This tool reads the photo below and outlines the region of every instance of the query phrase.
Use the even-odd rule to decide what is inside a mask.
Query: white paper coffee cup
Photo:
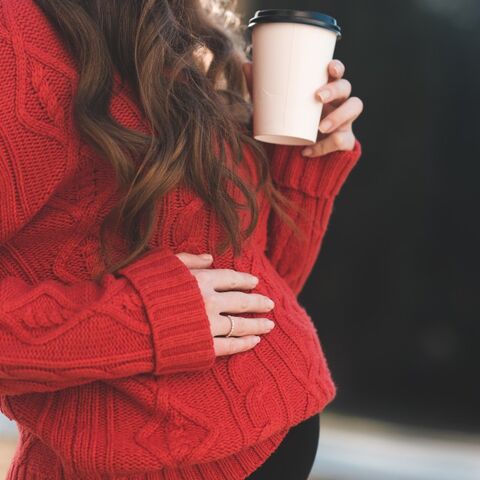
[[[254,17],[249,20],[248,28],[251,32],[253,79],[253,135],[255,139],[269,143],[289,145],[310,145],[316,142],[323,104],[315,96],[316,91],[328,81],[328,63],[332,60],[336,43],[342,33],[335,19],[320,12],[283,9],[256,10]]]

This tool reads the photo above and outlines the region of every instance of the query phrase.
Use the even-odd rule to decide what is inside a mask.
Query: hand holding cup
[[[315,157],[342,150],[353,150],[355,143],[355,136],[353,132],[353,123],[363,111],[363,101],[358,97],[351,97],[352,87],[351,83],[343,77],[345,70],[344,64],[339,59],[334,59],[328,65],[329,80],[327,84],[319,87],[315,94],[315,98],[324,105],[318,129],[319,133],[315,144],[305,148],[302,152],[305,156]],[[253,67],[252,62],[244,62],[243,68],[250,96],[253,102]],[[310,153],[305,152],[310,149]]]
[[[253,138],[264,142],[283,145],[302,145],[308,147],[301,151],[306,156],[319,156],[338,150],[352,150],[356,144],[352,130],[352,125],[363,109],[363,102],[357,97],[350,97],[352,86],[343,76],[345,68],[342,62],[333,59],[336,43],[342,36],[340,27],[335,18],[317,11],[282,9],[257,10],[249,21],[247,31],[251,34],[252,62],[247,62],[243,66],[253,105]]]

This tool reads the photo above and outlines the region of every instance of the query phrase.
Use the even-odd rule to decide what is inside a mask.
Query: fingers
[[[273,321],[267,318],[248,318],[230,315],[234,321],[234,327],[232,336],[237,337],[256,334],[255,335],[268,333],[274,328],[275,324]],[[222,335],[227,335],[231,329],[231,323],[229,319],[226,315],[218,315],[217,321],[215,321],[214,326],[211,328],[213,336]]]
[[[327,84],[317,91],[316,94],[317,99],[324,103],[330,103],[334,101],[345,100],[350,96],[352,89],[351,83],[347,80],[342,78],[343,79],[336,80]]]
[[[307,155],[309,157],[315,157],[325,155],[332,152],[341,150],[344,151],[353,150],[356,139],[351,129],[351,124],[348,129],[335,131],[319,142],[309,147],[312,153]]]
[[[346,123],[354,121],[361,113],[363,109],[363,103],[361,99],[356,97],[349,98],[341,105],[333,111],[320,122],[319,129],[321,133],[329,133]]]
[[[220,338],[216,337],[213,340],[215,353],[217,355],[215,356],[230,355],[251,349],[260,342],[260,337],[252,335],[247,336],[239,337]]]
[[[185,252],[182,252],[175,255],[189,268],[207,268],[213,262],[213,258],[211,255],[207,258],[201,255],[210,255],[208,254],[204,254],[198,255]]]
[[[211,276],[211,286],[217,291],[225,291],[235,289],[252,289],[258,284],[259,278],[253,275],[245,272],[241,272],[231,269],[216,269],[214,270],[209,270],[207,274]]]
[[[342,78],[345,72],[345,66],[340,60],[334,59],[328,65],[328,73],[331,80]]]
[[[220,313],[233,313],[256,312],[268,312],[274,308],[274,302],[269,297],[256,293],[247,293],[235,291],[226,291],[228,292],[223,292],[219,295],[213,295],[208,298],[212,300],[217,304],[212,307],[217,309],[216,311]]]
[[[216,356],[226,355],[230,355],[251,349],[260,341],[260,334],[265,334],[269,332],[274,328],[275,324],[267,318],[247,318],[234,316],[234,331],[232,337],[216,337],[215,334],[213,339]],[[222,335],[226,335],[230,332],[231,326],[229,319],[225,316],[219,316],[224,318],[228,323],[228,327],[222,327]],[[224,322],[221,320],[220,324]]]

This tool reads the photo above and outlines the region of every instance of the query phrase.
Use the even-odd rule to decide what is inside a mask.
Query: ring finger
[[[267,318],[249,318],[229,315],[233,320],[234,326],[232,336],[257,335],[267,333],[274,327],[274,322]],[[219,315],[219,322],[218,333],[214,332],[214,336],[222,335],[223,336],[228,334],[231,329],[231,323],[227,315]]]

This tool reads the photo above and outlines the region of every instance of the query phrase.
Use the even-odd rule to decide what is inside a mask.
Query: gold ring
[[[234,321],[233,317],[227,314],[226,316],[228,317],[231,323],[231,328],[229,332],[226,336],[227,337],[228,337],[232,336],[235,324]]]

